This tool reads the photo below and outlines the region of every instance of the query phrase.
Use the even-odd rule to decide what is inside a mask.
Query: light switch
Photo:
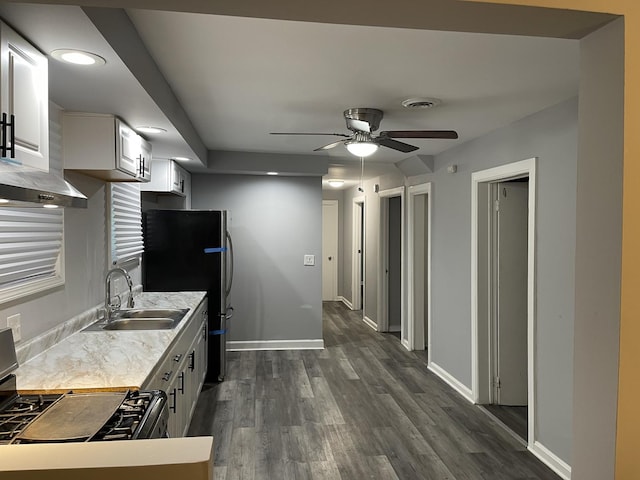
[[[311,255],[307,254],[308,255],[304,255],[304,265],[307,266],[314,266],[315,264],[315,255]]]

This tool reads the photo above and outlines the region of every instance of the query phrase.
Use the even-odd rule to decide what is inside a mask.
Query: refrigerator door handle
[[[228,242],[228,248],[230,264],[230,269],[228,281],[228,284],[225,291],[225,296],[228,297],[232,288],[234,272],[234,257],[233,244],[232,239],[230,234],[227,229],[226,233],[226,237]]]
[[[226,320],[230,319],[233,317],[234,307],[230,306],[229,306],[226,311],[223,315]]]

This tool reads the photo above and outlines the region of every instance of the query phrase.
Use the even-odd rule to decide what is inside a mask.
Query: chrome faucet
[[[106,322],[109,323],[113,314],[119,310],[121,306],[121,299],[119,295],[116,295],[117,302],[112,303],[111,292],[111,279],[114,274],[119,274],[123,275],[127,283],[129,290],[129,295],[127,304],[127,308],[134,308],[134,302],[132,290],[133,284],[132,280],[128,272],[124,269],[120,267],[115,267],[107,272],[105,279],[105,306],[104,304]]]

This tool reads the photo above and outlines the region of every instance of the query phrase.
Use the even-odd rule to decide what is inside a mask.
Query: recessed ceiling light
[[[278,172],[272,171],[268,172],[267,171],[267,175],[273,176],[278,175]]]
[[[333,180],[329,180],[328,183],[331,187],[337,188],[341,187],[344,183],[344,180],[338,179],[331,179]]]
[[[180,156],[179,156],[172,157],[172,160],[181,161],[189,161],[192,159],[189,157]]]
[[[106,60],[102,57],[93,53],[79,50],[69,49],[58,49],[51,52],[52,57],[63,62],[77,65],[88,66],[97,66],[106,64]]]
[[[151,134],[156,134],[165,133],[168,131],[165,129],[160,127],[148,126],[139,126],[134,128],[139,132]]]

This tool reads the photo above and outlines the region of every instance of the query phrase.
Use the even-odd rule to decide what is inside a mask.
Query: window
[[[108,191],[109,239],[109,265],[116,265],[131,260],[135,260],[142,254],[143,248],[140,191],[139,184],[126,182],[108,183]]]
[[[0,211],[0,303],[26,296],[46,289],[64,284],[63,237],[64,214],[62,209],[26,208],[2,207]]]

